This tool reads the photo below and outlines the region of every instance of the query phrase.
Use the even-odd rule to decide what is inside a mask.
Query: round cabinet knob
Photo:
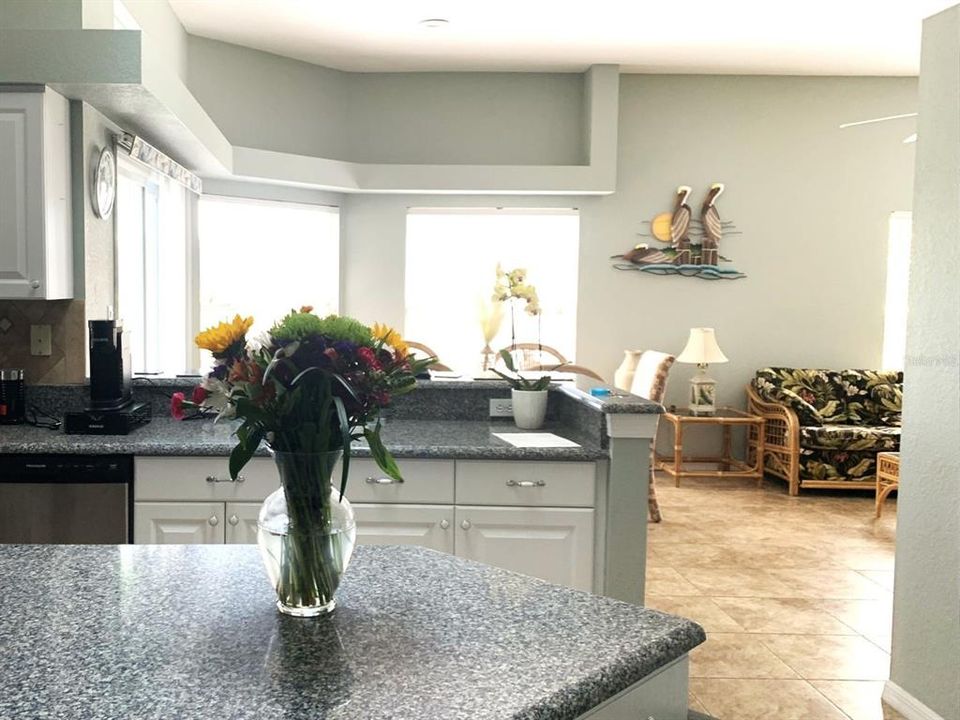
[[[30,283],[30,287],[33,289],[39,289],[40,287],[40,282],[37,280],[31,280]]]
[[[238,475],[235,481],[237,483],[242,483],[245,481],[245,477],[242,475]]]
[[[227,522],[232,526],[236,526],[239,522],[239,520],[238,516],[234,514],[235,515],[231,515]]]
[[[205,479],[207,483],[215,483],[218,481],[216,476],[211,475],[207,475]]]
[[[219,519],[215,514],[208,519],[208,523],[212,526],[216,526],[219,522]]]
[[[469,530],[472,526],[471,522],[468,520],[463,520],[460,525],[463,530]]]
[[[444,530],[448,529],[450,527],[450,523],[447,519],[443,519],[439,524],[440,528]]]

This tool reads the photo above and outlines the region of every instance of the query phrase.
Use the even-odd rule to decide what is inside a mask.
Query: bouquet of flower
[[[254,319],[237,317],[198,334],[196,344],[214,354],[214,368],[187,401],[182,394],[175,394],[172,406],[175,418],[189,408],[211,408],[218,411],[218,418],[237,418],[243,421],[236,433],[239,441],[230,456],[230,474],[235,478],[263,441],[279,452],[312,453],[343,450],[344,458],[342,481],[346,482],[351,442],[364,437],[379,468],[392,477],[400,479],[399,469],[380,439],[380,412],[395,397],[415,389],[415,376],[436,358],[417,359],[408,354],[407,346],[395,330],[376,323],[372,329],[349,317],[332,315],[322,318],[313,314],[309,305],[292,312],[275,324],[259,344],[247,343],[246,335]]]
[[[368,327],[351,318],[333,315],[321,318],[308,306],[291,312],[273,326],[259,342],[246,342],[253,319],[237,317],[198,334],[196,344],[214,354],[214,367],[188,400],[180,393],[173,396],[173,416],[183,417],[185,409],[214,409],[220,418],[235,418],[241,421],[228,467],[234,479],[264,441],[273,450],[278,463],[289,519],[289,538],[285,543],[277,588],[282,604],[299,607],[331,598],[343,568],[336,568],[340,541],[315,537],[317,533],[330,532],[331,523],[346,486],[353,440],[365,439],[378,466],[389,476],[402,481],[399,467],[380,439],[380,412],[397,396],[415,389],[415,376],[437,359],[413,359],[398,332],[380,324]],[[343,460],[338,499],[330,493],[331,454]],[[281,457],[294,459],[281,464]]]

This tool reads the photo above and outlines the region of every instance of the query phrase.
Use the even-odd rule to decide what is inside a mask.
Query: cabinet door
[[[251,544],[257,542],[257,524],[261,503],[233,503],[227,502],[226,507],[226,517],[225,540],[227,544]]]
[[[41,129],[43,93],[0,93],[0,298],[43,298],[43,194]]]
[[[139,544],[222,544],[224,540],[224,503],[166,502],[144,502],[134,504],[134,543]]]
[[[402,504],[353,504],[357,525],[357,545],[415,545],[450,553],[454,551],[453,506],[406,505]]]
[[[458,556],[543,579],[558,584],[591,591],[593,582],[594,512],[589,509],[458,506],[455,511],[456,529],[456,552]]]

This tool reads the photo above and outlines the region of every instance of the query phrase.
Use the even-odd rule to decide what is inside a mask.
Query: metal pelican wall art
[[[715,183],[710,188],[701,206],[699,218],[694,218],[688,200],[693,190],[685,184],[677,188],[672,212],[659,213],[649,222],[650,232],[640,234],[666,244],[663,248],[651,247],[645,243],[638,244],[628,252],[611,257],[623,262],[614,263],[614,268],[622,270],[636,270],[663,275],[677,274],[708,279],[735,279],[745,277],[743,273],[722,264],[730,260],[719,254],[719,247],[723,236],[739,234],[732,222],[721,221],[715,202],[725,189],[723,183]]]

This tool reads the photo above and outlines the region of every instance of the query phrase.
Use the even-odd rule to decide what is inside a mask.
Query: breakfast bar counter
[[[436,718],[548,720],[655,716],[659,720],[686,718],[686,654],[705,639],[702,629],[691,621],[552,584],[418,547],[358,547],[337,596],[339,606],[331,615],[311,620],[281,616],[254,546],[0,546],[0,674],[4,679],[0,717],[169,718],[316,718],[362,720]]]

